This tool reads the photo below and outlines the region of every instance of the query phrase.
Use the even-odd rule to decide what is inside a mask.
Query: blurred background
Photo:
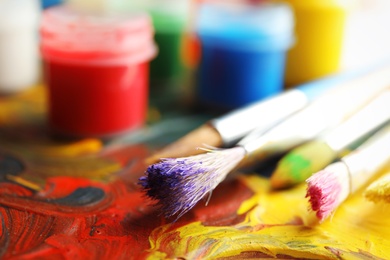
[[[385,0],[289,0],[282,1],[248,0],[89,0],[0,0],[0,93],[4,96],[13,95],[42,84],[48,92],[49,125],[59,132],[72,135],[108,136],[137,128],[146,123],[152,123],[161,119],[165,111],[205,111],[214,114],[224,113],[257,101],[307,82],[348,70],[371,65],[386,59],[390,54],[390,2]],[[119,125],[113,129],[101,127],[97,122],[94,129],[83,129],[68,125],[70,120],[58,120],[54,117],[67,117],[69,113],[72,118],[80,116],[79,121],[86,121],[90,118],[110,118],[117,114],[117,121],[106,124]],[[135,85],[128,94],[120,93],[111,97],[106,92],[97,94],[103,88],[125,88]],[[126,72],[110,71],[114,68],[127,67]],[[121,120],[129,115],[125,110],[131,110],[131,121]],[[76,86],[72,93],[66,93],[69,85]],[[103,103],[105,98],[112,98],[111,102]],[[63,11],[50,11],[60,7]],[[105,107],[103,113],[99,107]]]

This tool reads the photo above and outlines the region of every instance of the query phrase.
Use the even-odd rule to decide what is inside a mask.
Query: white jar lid
[[[27,27],[31,28],[35,28],[38,26],[41,12],[41,9],[39,0],[0,0],[0,31],[12,31],[21,28]]]
[[[156,52],[156,47],[153,40],[153,29],[150,17],[145,13],[135,13],[123,15],[117,14],[93,14],[74,10],[66,6],[57,6],[44,10],[41,25],[41,47],[42,53],[45,58],[75,60],[79,62],[143,62],[153,57]]]

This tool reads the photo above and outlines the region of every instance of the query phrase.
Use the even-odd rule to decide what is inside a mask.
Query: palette
[[[142,194],[137,183],[145,168],[143,161],[155,147],[141,143],[107,145],[98,139],[80,139],[72,141],[61,141],[48,138],[45,132],[45,87],[36,87],[27,92],[9,98],[0,98],[0,213],[3,220],[0,230],[1,259],[41,258],[71,258],[94,259],[98,258],[155,259],[217,259],[279,258],[302,259],[390,259],[390,243],[386,238],[390,236],[390,209],[368,202],[359,191],[347,200],[335,213],[331,219],[319,225],[313,212],[308,212],[304,184],[288,190],[275,192],[271,190],[269,180],[258,174],[232,175],[214,191],[207,207],[202,202],[176,222],[164,219]],[[6,175],[14,175],[39,186],[41,190],[35,191],[27,186],[7,179]]]

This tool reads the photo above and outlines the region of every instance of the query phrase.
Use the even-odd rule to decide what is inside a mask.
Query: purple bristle
[[[241,148],[233,148],[235,149],[210,151],[209,153],[183,158],[168,158],[164,159],[159,163],[154,164],[148,167],[144,176],[139,179],[139,183],[143,188],[147,196],[156,201],[156,204],[161,207],[164,215],[168,218],[177,215],[177,219],[194,207],[196,203],[208,194],[217,186],[245,155],[245,151]]]
[[[140,178],[140,183],[146,192],[147,196],[157,201],[159,205],[163,208],[165,217],[170,217],[176,213],[183,213],[183,214],[193,207],[201,198],[201,197],[197,200],[186,199],[204,184],[190,181],[196,179],[196,176],[205,173],[205,169],[200,169],[195,163],[184,160],[179,161],[175,159],[164,159],[162,162],[149,166],[144,176]],[[203,187],[202,191],[208,193]]]

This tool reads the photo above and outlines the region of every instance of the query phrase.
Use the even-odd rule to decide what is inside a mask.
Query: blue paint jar
[[[214,2],[202,4],[199,9],[196,31],[201,43],[201,57],[197,72],[196,94],[199,104],[227,110],[237,108],[283,91],[286,52],[293,43],[294,19],[292,11],[289,5],[282,3],[264,3],[252,5],[246,4],[232,4]]]

